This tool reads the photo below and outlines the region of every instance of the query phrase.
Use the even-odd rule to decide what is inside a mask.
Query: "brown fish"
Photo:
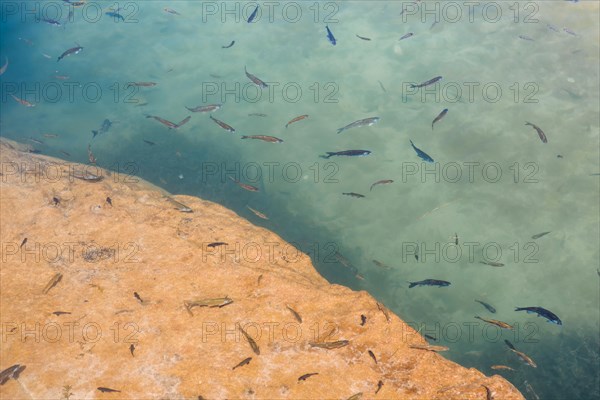
[[[499,370],[507,370],[514,371],[514,369],[508,366],[502,365],[494,365],[490,367],[492,368],[490,369]]]
[[[43,290],[43,294],[46,294],[55,286],[61,281],[63,276],[62,273],[58,273],[54,275],[48,283]]]
[[[377,185],[391,184],[395,181],[389,179],[387,180],[381,180],[376,182],[371,185],[370,190],[371,192],[373,188],[373,187]]]
[[[104,393],[117,392],[122,392],[119,390],[113,389],[105,387],[98,387],[97,390]]]
[[[226,245],[229,243],[223,242],[212,242],[207,245],[207,247],[212,248],[214,248],[220,246]]]
[[[211,116],[209,117],[222,128],[232,133],[236,132],[235,131],[235,129],[229,125]]]
[[[192,112],[197,112],[201,113],[212,112],[220,109],[223,106],[220,104],[212,104],[214,105],[209,105],[199,106],[191,108],[186,106],[185,108]]]
[[[265,88],[269,86],[264,82],[252,74],[247,71],[246,66],[245,67],[245,72],[247,77],[255,84],[261,88]]]
[[[389,313],[386,307],[381,304],[382,303],[376,302],[378,308],[384,315],[387,321],[390,322],[390,318]]]
[[[383,385],[384,384],[382,380],[379,380],[377,386],[377,390],[376,388],[375,394],[377,394],[379,392]]]
[[[514,329],[513,326],[510,325],[502,321],[497,320],[493,319],[488,319],[482,318],[478,316],[473,317],[476,318],[488,323],[491,324],[495,325],[501,328],[512,330]]]
[[[303,375],[298,378],[298,382],[303,381],[304,381],[310,377],[316,375],[320,374],[318,373],[308,373]]]
[[[146,114],[146,118],[152,118],[158,121],[169,128],[170,129],[177,128],[177,124],[173,123],[174,122],[169,121],[157,116],[147,115]]]
[[[221,308],[234,302],[232,299],[227,296],[223,298],[212,298],[202,299],[188,300],[184,301],[184,305],[188,313],[192,316],[194,315],[190,310],[194,307],[202,307],[217,308]]]
[[[338,340],[340,341],[326,342],[309,342],[309,346],[327,349],[335,349],[347,346],[350,342],[347,340]]]
[[[372,262],[377,266],[381,268],[388,269],[390,269],[390,267],[383,263],[377,260],[373,259]]]
[[[375,363],[376,364],[377,364],[377,360],[374,354],[371,350],[368,350],[368,353],[374,361]]]
[[[288,305],[286,303],[286,308],[290,311],[299,323],[302,323],[302,319],[300,315],[293,309]]]
[[[309,115],[302,115],[297,117],[296,117],[289,121],[285,126],[286,128],[293,123],[294,123],[309,117]]]
[[[512,351],[520,357],[523,361],[529,365],[534,368],[537,368],[537,364],[528,356],[526,354],[515,349],[511,349],[511,351]]]
[[[525,126],[526,125],[532,126],[536,131],[538,134],[538,135],[543,143],[547,143],[548,141],[546,136],[542,129],[532,123],[526,122]]]
[[[269,219],[266,215],[248,206],[246,207],[251,211],[257,216],[262,219],[267,220]]]
[[[23,99],[19,98],[12,94],[10,94],[13,98],[14,100],[23,105],[27,107],[35,107],[35,104],[29,102]]]
[[[255,139],[273,143],[281,143],[284,141],[283,140],[276,137],[263,135],[252,135],[248,136],[244,135],[245,136],[241,136],[241,139]]]
[[[252,357],[249,357],[243,360],[231,369],[234,370],[242,366],[249,364],[252,359]]]
[[[256,187],[251,185],[245,184],[231,177],[228,177],[239,186],[246,190],[254,192],[259,192],[259,189]]]
[[[409,345],[410,348],[424,350],[435,352],[447,351],[450,348],[443,346],[438,346],[426,344],[412,344],[414,345]]]
[[[245,332],[241,326],[239,326],[239,329],[241,332],[245,337],[250,345],[252,349],[256,355],[260,355],[260,350],[257,344],[252,337],[251,337]]]

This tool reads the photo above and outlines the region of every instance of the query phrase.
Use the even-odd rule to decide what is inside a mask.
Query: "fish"
[[[329,40],[331,44],[335,46],[337,42],[333,34],[329,28],[330,27],[326,26],[327,35],[327,39]]]
[[[447,351],[449,348],[445,346],[438,346],[426,344],[413,344],[408,346],[411,347],[409,348],[424,350],[435,352]]]
[[[363,394],[362,392],[358,392],[347,399],[345,400],[359,400],[361,399]]]
[[[536,131],[537,132],[539,137],[543,143],[548,143],[547,137],[546,136],[542,129],[532,123],[526,122],[525,126],[526,125],[532,126]]]
[[[50,25],[59,27],[63,25],[58,21],[53,19],[47,18],[43,18],[42,20],[38,19],[37,22],[44,22]]]
[[[451,285],[451,283],[447,281],[432,279],[426,279],[422,281],[412,282],[408,282],[409,284],[409,288],[411,288],[417,286],[434,286],[445,287]]]
[[[91,149],[91,145],[89,143],[88,147],[87,152],[88,150],[88,158],[90,163],[95,165],[97,160],[96,159]]]
[[[480,300],[475,299],[474,301],[479,303],[485,307],[488,311],[492,313],[496,313],[496,309],[494,307],[487,303]]]
[[[344,195],[356,198],[365,198],[366,196],[364,195],[352,192],[348,192],[344,193],[341,193]]]
[[[437,341],[437,340],[438,339],[433,336],[426,334],[424,334],[424,336],[425,338],[430,340]]]
[[[508,366],[502,365],[493,365],[489,368],[496,370],[509,370],[514,371],[514,369]]]
[[[98,134],[103,134],[107,132],[111,127],[112,126],[112,122],[108,119],[105,119],[102,124],[100,128],[97,130],[92,130],[93,136],[94,139]]]
[[[25,365],[16,364],[12,366],[7,368],[1,372],[0,373],[0,386],[5,384],[8,380],[13,379],[17,380],[18,379],[20,374],[26,367]]]
[[[267,115],[262,113],[251,113],[247,115],[250,116],[265,117],[267,117]]]
[[[191,108],[186,106],[185,108],[192,112],[198,112],[202,113],[211,112],[219,110],[222,106],[221,104],[210,104],[212,105],[199,106]]]
[[[384,92],[384,93],[388,93],[387,92],[381,81],[378,81],[379,84],[381,88]]]
[[[390,323],[391,319],[389,313],[386,307],[381,304],[382,303],[376,302],[376,304],[378,308],[384,315],[388,323],[389,321]]]
[[[434,128],[434,124],[440,120],[447,114],[448,110],[449,109],[445,109],[433,120],[432,125],[432,131]]]
[[[366,316],[361,314],[361,324],[359,325],[364,326],[367,320],[367,317]]]
[[[168,13],[175,15],[181,15],[180,13],[172,9],[168,8],[164,8],[163,10]]]
[[[430,156],[415,146],[411,139],[410,142],[413,148],[416,152],[418,156],[418,157],[427,162],[429,162],[433,163],[434,161]]]
[[[245,337],[250,345],[252,349],[256,355],[260,355],[260,350],[257,344],[252,337],[251,337],[245,332],[241,326],[239,326],[239,329],[241,332]]]
[[[155,82],[129,82],[125,85],[125,89],[126,89],[133,86],[136,87],[152,87],[157,85],[157,83]]]
[[[137,292],[134,292],[133,294],[136,299],[141,303],[143,304],[144,302],[140,296]]]
[[[410,32],[406,34],[401,37],[400,37],[399,41],[413,36],[415,34],[411,32]]]
[[[27,151],[30,153],[37,154],[41,154],[42,152],[41,150],[35,149],[28,149]]]
[[[113,389],[105,387],[98,387],[97,390],[104,393],[117,392],[122,392],[119,390]]]
[[[234,370],[239,367],[249,364],[252,359],[252,357],[249,357],[243,360],[231,369]]]
[[[230,44],[227,46],[222,46],[223,49],[227,49],[231,47],[235,44],[235,40],[232,40]]]
[[[393,180],[389,179],[385,180],[380,180],[372,184],[370,188],[370,191],[372,191],[373,187],[377,185],[381,185],[390,184],[394,182]]]
[[[247,73],[246,65],[245,68],[245,73],[248,78],[255,84],[261,88],[265,88],[269,86],[268,85],[260,79],[258,78],[254,75],[248,72]]]
[[[487,386],[483,385],[482,386],[486,391],[486,400],[493,400],[492,392]]]
[[[187,117],[177,124],[174,123],[157,116],[147,115],[146,114],[146,118],[152,118],[158,121],[169,128],[170,129],[176,129],[188,122],[191,118],[191,116]]]
[[[259,9],[259,5],[258,4],[253,12],[252,12],[247,21],[248,23],[252,23],[256,17],[257,14]]]
[[[46,144],[43,141],[36,139],[32,137],[31,136],[28,140],[38,144],[42,145]]]
[[[524,35],[519,35],[518,37],[523,40],[530,41],[535,41],[534,39],[528,36]]]
[[[109,197],[106,197],[106,203],[110,205],[111,207],[113,206],[112,201],[113,200]]]
[[[527,364],[534,368],[537,368],[537,364],[528,356],[524,353],[514,349],[511,350],[518,356]]]
[[[303,375],[298,378],[298,382],[303,381],[304,381],[310,377],[313,376],[320,374],[318,373],[308,373]]]
[[[135,348],[134,344],[131,344],[129,348],[130,352],[132,356],[133,358],[134,356],[134,352]]]
[[[343,127],[338,129],[337,132],[338,134],[348,129],[366,126],[371,126],[379,122],[380,118],[378,117],[370,117],[353,122]]]
[[[190,121],[191,117],[192,116],[188,116],[185,118],[176,125],[175,129],[176,129],[182,126],[188,122]]]
[[[125,19],[122,15],[117,12],[111,11],[107,12],[106,11],[105,15],[115,18],[115,21],[121,19],[119,20],[125,21]]]
[[[267,220],[269,219],[265,214],[258,211],[248,206],[246,207],[251,211],[257,216],[262,219]]]
[[[487,261],[480,261],[481,264],[490,265],[488,266],[497,267],[503,267],[505,264],[499,262]]]
[[[366,37],[360,36],[357,34],[356,33],[356,37],[363,40],[367,41],[371,41],[371,39]]]
[[[23,105],[27,107],[35,107],[35,104],[29,102],[23,99],[19,98],[12,94],[10,94],[13,98],[14,100]]]
[[[83,175],[73,173],[75,174],[71,175],[75,178],[86,181],[91,182],[99,182],[103,180],[104,176],[92,174],[93,173],[87,173]]]
[[[454,239],[454,243],[457,247],[458,246],[459,238],[456,232],[455,233],[454,237],[450,237],[453,239]]]
[[[191,309],[194,307],[202,307],[217,308],[221,308],[234,302],[232,299],[227,296],[223,298],[212,298],[202,299],[188,300],[184,301],[184,305],[188,313],[193,316]]]
[[[56,312],[51,313],[57,316],[64,315],[73,314],[70,312],[58,311],[54,311]]]
[[[373,259],[372,262],[377,266],[381,268],[388,269],[390,269],[390,267],[383,263],[377,260]]]
[[[567,27],[563,27],[563,31],[571,35],[576,36],[578,35],[573,31]]]
[[[368,353],[374,361],[375,363],[376,364],[377,364],[377,360],[375,355],[374,354],[371,350],[368,350]]]
[[[319,157],[327,159],[333,156],[359,156],[357,157],[366,156],[372,153],[368,150],[343,150],[345,151],[333,152],[326,152],[327,155],[323,155]]]
[[[53,77],[56,79],[62,80],[66,80],[70,79],[70,76],[64,75],[54,75]]]
[[[302,323],[302,319],[300,315],[293,309],[288,305],[286,303],[286,307],[292,314],[299,323]]]
[[[411,88],[419,88],[428,86],[437,82],[441,80],[442,78],[442,76],[438,76],[429,80],[417,85],[411,84],[410,85]]]
[[[207,245],[207,247],[214,248],[225,245],[228,245],[228,243],[224,242],[212,242]]]
[[[530,238],[533,239],[537,239],[542,237],[552,232],[550,231],[546,231],[548,232],[544,232],[537,234],[534,235]]]
[[[375,394],[377,394],[380,390],[384,384],[382,380],[379,380],[377,386],[377,390],[376,388]]]
[[[9,61],[7,57],[5,57],[5,64],[1,67],[0,68],[0,75],[4,74],[6,71],[8,67],[9,63]]]
[[[61,54],[57,59],[57,62],[66,57],[71,55],[72,54],[78,54],[82,49],[83,51],[83,47],[82,47],[78,45],[78,46],[68,49]]]
[[[151,146],[154,146],[155,144],[154,142],[143,139],[143,141],[147,144]]]
[[[186,205],[168,196],[165,196],[165,199],[173,205],[174,205],[176,210],[181,212],[188,213],[193,213],[193,209],[192,209]]]
[[[56,138],[59,136],[56,134],[44,133],[43,136],[47,138]]]
[[[538,306],[534,307],[516,307],[515,311],[525,311],[528,313],[536,313],[539,317],[544,317],[547,321],[558,325],[562,325],[562,322],[557,315],[550,311],[541,307]]]
[[[266,142],[275,143],[281,143],[284,141],[283,140],[276,137],[263,135],[250,135],[248,136],[245,135],[241,136],[241,139],[254,139],[261,140]]]
[[[259,192],[259,190],[257,187],[247,184],[245,184],[231,177],[228,177],[239,186],[244,189],[250,191],[255,192]]]
[[[42,294],[46,294],[55,286],[62,280],[63,274],[61,273],[56,273],[50,280],[44,288]]]
[[[485,322],[490,324],[495,325],[501,328],[512,330],[515,328],[509,324],[505,323],[505,322],[492,319],[488,319],[482,318],[478,316],[476,316],[473,318],[479,319]]]
[[[294,118],[288,122],[285,126],[286,128],[293,123],[294,123],[298,121],[302,120],[309,117],[309,115],[301,115],[299,116]]]
[[[229,125],[211,116],[210,114],[210,118],[222,128],[232,133],[236,132],[235,131],[235,129]]]
[[[309,342],[309,346],[327,349],[335,349],[347,346],[350,342],[347,340],[338,340],[340,341],[326,342]]]

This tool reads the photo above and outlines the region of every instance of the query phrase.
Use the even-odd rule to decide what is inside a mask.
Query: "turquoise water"
[[[8,68],[0,78],[2,89],[1,136],[27,143],[46,154],[87,164],[89,143],[99,166],[140,176],[173,193],[195,195],[216,202],[277,233],[311,256],[318,270],[329,281],[369,292],[414,326],[450,348],[446,357],[489,374],[501,373],[530,399],[599,398],[600,260],[599,159],[599,5],[593,1],[483,2],[471,10],[461,2],[185,2],[169,1],[87,3],[79,8],[62,2],[2,3],[0,66],[9,58]],[[188,112],[183,106],[224,104],[211,115],[237,129],[234,134],[224,131],[205,114]],[[530,314],[513,312],[515,306],[542,306],[559,315],[561,327]],[[476,315],[513,324],[514,331],[500,331],[472,318]],[[370,156],[320,158],[326,151],[371,150]],[[431,278],[450,281],[450,287],[408,287],[408,282]],[[502,343],[506,339],[537,362],[537,369],[526,365]],[[173,131],[144,115],[155,115],[176,123],[192,115],[190,122]],[[353,121],[378,116],[376,125],[335,132]],[[238,138],[242,135],[271,135],[285,140],[280,144]],[[270,86],[261,90],[245,76],[244,67]],[[418,158],[409,141],[436,160],[432,165]],[[244,190],[229,180],[230,176],[261,189],[257,193]],[[442,75],[440,82],[417,90],[408,87]],[[114,123],[107,132],[91,138],[106,118]],[[84,49],[57,62],[58,55],[79,44]],[[154,87],[126,88],[127,82],[156,82]],[[549,143],[543,143],[527,121],[544,130]],[[473,300],[485,300],[498,310],[492,315]],[[29,108],[15,102],[9,93],[37,104]],[[36,21],[35,17],[60,20],[62,27]],[[102,14],[116,7],[125,21]],[[432,120],[446,107],[449,113],[431,128]],[[508,365],[516,371],[491,371],[494,364]],[[258,219],[246,206],[267,214],[268,220]],[[259,13],[253,23],[245,22],[258,4]],[[309,117],[285,127],[292,118],[306,113]],[[392,184],[369,187],[384,178],[394,180]],[[503,263],[503,268],[480,264],[481,260]],[[335,47],[327,38],[326,24],[336,39]],[[365,199],[341,195],[352,192],[362,194]],[[552,231],[536,240],[532,235]],[[374,259],[390,268],[375,266]],[[182,14],[165,13],[164,7]]]

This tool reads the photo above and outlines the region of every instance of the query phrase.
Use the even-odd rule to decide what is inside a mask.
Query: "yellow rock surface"
[[[2,334],[0,371],[18,363],[26,368],[15,378],[0,386],[1,399],[59,399],[71,392],[70,399],[346,399],[360,392],[363,399],[486,399],[488,387],[494,399],[524,399],[518,390],[500,376],[487,377],[476,369],[465,369],[434,352],[410,348],[411,344],[426,344],[422,337],[390,311],[380,309],[370,294],[327,283],[314,269],[309,258],[270,231],[257,227],[222,206],[190,196],[172,196],[170,201],[166,193],[142,180],[19,150],[16,142],[0,141],[2,171],[0,178],[1,279],[0,288]],[[227,297],[233,301],[221,307],[186,307],[184,303]],[[347,346],[329,349],[310,344],[348,340]],[[104,177],[99,183],[77,179],[86,172]],[[257,355],[239,327],[257,343]],[[115,389],[121,392],[100,392],[97,387]],[[182,204],[193,209],[192,213],[181,212]],[[209,248],[214,241],[228,244]],[[298,379],[308,373],[319,373],[302,380]],[[248,364],[233,368],[251,356]],[[288,307],[299,313],[301,323]],[[362,326],[361,315],[367,316]]]

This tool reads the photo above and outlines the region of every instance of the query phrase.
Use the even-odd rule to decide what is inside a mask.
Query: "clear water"
[[[451,348],[445,355],[461,365],[503,375],[531,399],[599,399],[600,253],[599,166],[599,4],[591,1],[483,2],[472,9],[460,2],[259,2],[260,11],[254,23],[245,22],[258,3],[165,1],[88,3],[76,8],[62,2],[1,3],[0,64],[9,59],[8,69],[2,76],[1,136],[25,142],[46,154],[86,163],[89,143],[100,166],[143,177],[173,193],[195,195],[217,202],[277,233],[311,255],[319,272],[330,281],[370,292],[408,322]],[[224,103],[213,116],[236,128],[235,135],[222,130],[206,114],[190,113],[183,106]],[[553,325],[534,315],[514,312],[514,306],[543,306],[560,316],[563,326]],[[358,119],[380,116],[380,123],[335,134],[337,129]],[[537,369],[523,364],[503,343],[506,338],[536,361]],[[371,149],[368,157],[318,157],[328,151]],[[431,278],[451,281],[450,287],[408,287],[408,282]],[[477,320],[474,315],[501,320],[514,325],[514,331],[500,331]],[[192,114],[191,122],[172,131],[144,114],[178,122]],[[282,144],[239,139],[240,134],[280,136]],[[261,188],[259,193],[246,192],[228,179],[226,172],[235,178]],[[259,91],[244,74],[244,67],[271,86]],[[92,139],[91,130],[98,129],[106,117],[114,123],[108,132]],[[435,160],[436,164],[421,163],[409,140]],[[442,75],[438,83],[416,91],[408,87]],[[56,62],[57,56],[79,43],[84,50]],[[154,81],[157,86],[125,89],[127,82]],[[119,7],[125,22],[103,15],[111,7]],[[10,98],[10,92],[38,105],[28,109]],[[499,311],[491,315],[473,299],[485,300]],[[549,138],[545,145],[527,121],[539,126]],[[35,17],[61,20],[62,28],[36,21]],[[515,372],[490,370],[495,363],[512,366]],[[245,206],[267,213],[269,220],[258,219]],[[372,183],[391,178],[395,183],[369,189]],[[446,107],[449,113],[431,128],[432,120]],[[303,113],[310,116],[285,128],[286,122]],[[335,47],[326,39],[326,24],[337,40]],[[336,251],[348,260],[350,268],[337,261]],[[344,197],[343,192],[361,193],[367,198]],[[484,265],[481,260],[501,262],[503,267]],[[420,248],[419,262],[413,257],[415,243]],[[374,265],[372,259],[388,265],[388,270]],[[536,240],[531,236],[546,231],[552,232]],[[182,15],[166,13],[166,6]]]

